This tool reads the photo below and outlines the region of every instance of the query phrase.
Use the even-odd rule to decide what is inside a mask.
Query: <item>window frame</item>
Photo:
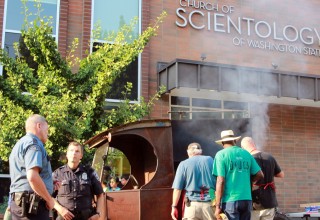
[[[218,99],[214,99],[202,97],[190,96],[170,95],[169,101],[170,107],[170,119],[178,119],[176,115],[180,115],[179,120],[187,120],[204,119],[211,119],[209,118],[203,118],[196,114],[198,113],[203,114],[208,113],[208,116],[210,113],[215,114],[213,113],[221,114],[221,118],[213,118],[216,119],[229,119],[228,115],[232,112],[235,116],[231,118],[239,118],[235,115],[243,114],[241,118],[250,118],[250,103],[245,101],[230,100]],[[216,102],[220,102],[220,108],[216,107],[194,106],[193,104],[193,99],[198,99],[207,100],[208,102],[212,101]],[[240,106],[245,106],[245,109],[240,109],[232,108],[234,109],[226,108],[224,104],[229,102],[239,103]],[[172,105],[172,99],[178,100],[180,96],[185,99],[189,99],[189,104],[187,105],[176,103]],[[188,111],[177,112],[176,109],[184,109]]]
[[[17,30],[9,29],[6,28],[7,16],[7,9],[9,0],[5,0],[4,3],[3,23],[2,36],[2,41],[1,48],[4,49],[5,45],[6,33],[8,33],[21,34],[21,30]],[[58,45],[59,32],[60,18],[60,1],[62,0],[57,0],[57,5],[56,20],[56,24],[55,33],[57,34],[53,34],[53,37],[55,37],[57,45]],[[3,67],[4,66],[0,65],[0,75],[4,74],[3,73]]]
[[[141,98],[141,82],[142,76],[141,72],[142,72],[141,68],[142,58],[140,53],[137,58],[138,60],[138,67],[137,78],[138,76],[137,83],[137,99],[136,101],[132,100],[130,100],[130,103],[139,103]],[[95,40],[92,38],[92,34],[94,29],[94,14],[95,4],[95,0],[92,0],[91,19],[90,47],[90,53],[92,53],[93,49],[93,45],[95,42],[100,43],[114,43],[112,42],[106,41],[98,39],[99,40]],[[137,0],[138,2],[138,35],[140,35],[142,31],[142,0]],[[124,100],[117,99],[113,99],[105,98],[105,100],[107,103],[107,105],[109,105],[113,103],[115,104],[115,106],[123,101]]]

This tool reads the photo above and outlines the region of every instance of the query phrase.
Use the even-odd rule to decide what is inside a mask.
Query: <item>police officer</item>
[[[68,209],[68,212],[58,215],[57,220],[67,219],[80,220],[86,220],[105,219],[105,198],[101,184],[97,175],[93,168],[84,166],[80,164],[83,154],[83,147],[77,142],[71,142],[68,146],[66,157],[68,161],[66,165],[62,166],[54,171],[53,178],[56,183],[55,186],[57,197],[57,201],[63,206]],[[94,195],[96,195],[97,200],[96,209],[93,209],[93,205]]]
[[[44,220],[49,219],[49,210],[53,208],[57,209],[59,213],[65,211],[51,196],[53,191],[52,170],[48,155],[43,145],[48,140],[48,124],[46,120],[42,115],[34,114],[27,119],[25,125],[26,135],[19,140],[13,148],[9,158],[10,174],[11,181],[10,190],[11,200],[10,207],[13,220],[20,219],[38,219]]]

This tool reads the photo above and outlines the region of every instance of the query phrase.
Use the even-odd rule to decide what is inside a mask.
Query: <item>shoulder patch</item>
[[[92,176],[94,176],[99,182],[99,177],[96,171],[94,170],[93,169]]]
[[[29,146],[27,150],[38,151],[40,151],[40,149],[38,145],[34,144],[33,144]]]
[[[33,137],[32,136],[33,144],[36,145],[38,144],[37,140]]]
[[[95,178],[99,181],[100,181],[99,178],[98,174],[97,173],[94,168],[93,169],[90,165],[87,165],[83,166],[86,173],[88,174],[89,178],[95,177],[93,178]]]

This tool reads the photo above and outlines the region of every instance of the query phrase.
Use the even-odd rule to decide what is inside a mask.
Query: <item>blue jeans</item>
[[[238,201],[222,203],[222,209],[227,216],[228,218],[228,220],[249,220],[251,219],[252,201],[250,200],[240,200]]]

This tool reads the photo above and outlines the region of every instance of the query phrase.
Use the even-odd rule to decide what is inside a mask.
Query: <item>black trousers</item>
[[[22,209],[21,207],[16,205],[14,201],[11,201],[10,206],[12,218],[12,220],[49,220],[49,211],[46,207],[46,205],[45,201],[41,200],[39,203],[38,212],[36,215],[27,213],[25,217],[22,217]]]
[[[86,210],[78,211],[70,211],[74,214],[74,218],[71,220],[88,220],[88,217],[89,219],[92,215],[92,210],[90,209],[84,209]],[[58,215],[56,219],[57,220],[63,220],[64,218],[60,215]]]

